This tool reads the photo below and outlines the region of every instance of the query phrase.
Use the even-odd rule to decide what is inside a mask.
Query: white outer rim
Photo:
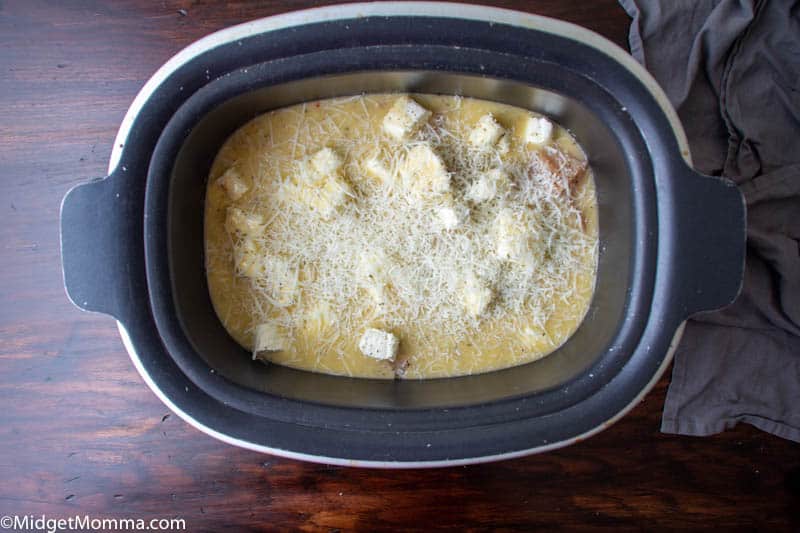
[[[138,93],[123,119],[115,139],[109,162],[109,175],[116,169],[132,124],[150,96],[172,72],[195,57],[215,47],[260,33],[317,22],[373,16],[423,16],[486,21],[532,29],[569,38],[595,48],[615,60],[627,69],[646,86],[664,112],[676,137],[683,158],[691,164],[687,138],[676,113],[663,91],[650,74],[625,51],[597,33],[574,24],[546,17],[505,9],[464,4],[433,2],[378,2],[339,5],[303,10],[256,20],[227,28],[208,35],[183,49],[159,68]],[[570,439],[528,449],[500,454],[452,460],[424,461],[381,461],[353,460],[300,453],[266,446],[235,438],[206,426],[181,409],[158,387],[144,367],[123,324],[117,320],[117,326],[124,345],[135,367],[147,385],[168,408],[193,427],[219,440],[242,448],[287,458],[326,464],[374,468],[429,468],[483,463],[519,457],[561,448],[586,439],[612,425],[637,405],[659,380],[670,363],[684,330],[685,322],[678,327],[663,361],[650,381],[628,405],[612,417],[591,430]]]

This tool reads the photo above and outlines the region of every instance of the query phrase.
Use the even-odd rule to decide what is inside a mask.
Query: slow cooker
[[[425,467],[484,462],[550,450],[582,440],[614,423],[642,399],[667,368],[688,316],[729,304],[740,290],[744,263],[745,211],[742,197],[731,181],[694,172],[683,128],[664,94],[648,73],[620,48],[592,32],[564,22],[508,10],[450,3],[391,2],[342,5],[296,12],[258,20],[219,31],[185,48],[156,72],[135,98],[117,134],[107,177],[76,186],[64,197],[60,219],[64,283],[70,299],[80,308],[114,316],[124,344],[143,380],[172,411],[204,433],[235,445],[272,454],[317,462],[375,467]],[[549,357],[521,366],[474,376],[425,380],[368,380],[317,374],[257,362],[225,332],[212,307],[203,266],[203,209],[207,175],[214,156],[229,135],[248,120],[271,109],[316,99],[373,92],[419,92],[464,95],[502,102],[544,113],[570,130],[587,153],[598,188],[600,243],[596,289],[587,317],[572,338]]]

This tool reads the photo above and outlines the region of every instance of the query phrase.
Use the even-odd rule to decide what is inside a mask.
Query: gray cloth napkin
[[[742,295],[725,310],[698,315],[689,321],[678,349],[663,414],[662,432],[692,435],[716,434],[742,421],[785,438],[800,442],[800,91],[800,2],[784,0],[681,0],[675,1],[619,0],[632,19],[630,42],[633,55],[654,75],[677,110],[689,138],[695,167],[703,173],[726,176],[737,182],[748,205],[746,273]]]

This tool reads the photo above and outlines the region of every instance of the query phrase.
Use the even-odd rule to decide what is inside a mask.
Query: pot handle
[[[684,319],[700,311],[711,311],[727,306],[736,299],[742,287],[745,263],[746,245],[746,210],[744,198],[734,182],[728,179],[703,175],[684,165],[682,171],[676,173],[675,194],[676,231],[671,260],[678,265],[676,285],[681,296],[681,308]]]
[[[130,273],[132,266],[129,252],[141,225],[141,217],[136,214],[135,203],[130,192],[126,193],[121,184],[123,180],[118,171],[109,176],[78,185],[69,190],[62,200],[60,219],[61,254],[64,284],[68,296],[72,303],[83,310],[105,313],[121,320],[127,301],[135,288]]]

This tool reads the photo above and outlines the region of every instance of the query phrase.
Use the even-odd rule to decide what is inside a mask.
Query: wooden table
[[[797,445],[743,426],[711,438],[691,438],[660,434],[659,427],[668,374],[639,407],[612,428],[586,442],[556,452],[493,464],[424,471],[363,470],[307,464],[237,449],[207,437],[169,413],[139,378],[122,346],[112,318],[80,312],[67,301],[62,287],[58,243],[59,200],[73,184],[105,174],[113,138],[127,107],[147,78],[168,58],[193,41],[225,26],[323,2],[262,1],[233,3],[153,1],[47,3],[21,0],[0,2],[0,214],[0,514],[143,518],[180,516],[190,531],[219,530],[227,523],[239,529],[376,530],[395,528],[475,528],[528,529],[564,526],[589,529],[720,528],[767,527],[780,530],[800,529],[800,453]],[[592,29],[625,47],[628,18],[614,1],[510,0],[497,4],[565,19]]]

